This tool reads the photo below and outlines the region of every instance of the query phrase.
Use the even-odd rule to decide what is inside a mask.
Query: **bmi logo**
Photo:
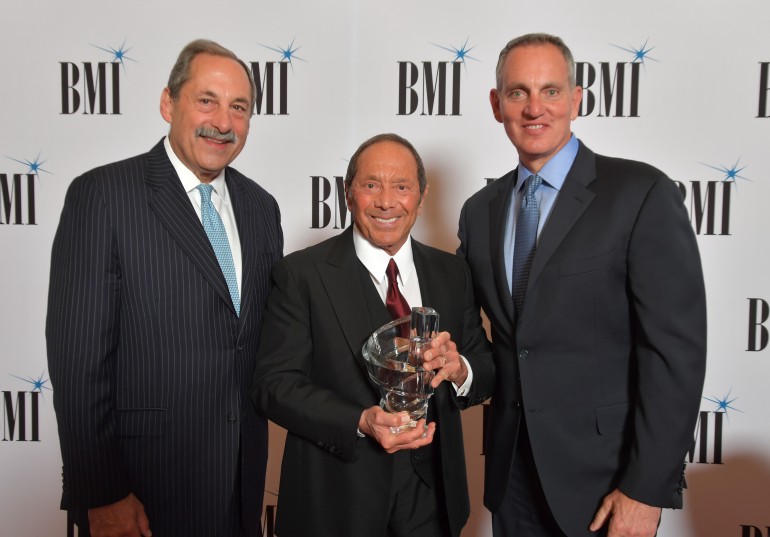
[[[770,94],[770,62],[760,62],[760,76],[758,102],[758,113],[757,118],[766,118],[770,117],[770,110],[768,106],[768,97]]]
[[[10,375],[30,385],[27,390],[2,390],[3,422],[3,431],[2,442],[10,442],[14,441],[23,442],[29,441],[40,442],[39,421],[40,401],[43,395],[43,390],[52,390],[46,384],[50,381],[41,375],[37,378],[30,377],[26,378]]]
[[[80,112],[85,115],[121,115],[120,100],[121,70],[125,75],[125,60],[136,61],[126,55],[129,50],[124,39],[123,44],[117,49],[110,47],[92,46],[110,55],[110,61],[60,62],[61,92],[61,114],[70,115]]]
[[[323,175],[310,176],[312,186],[311,209],[311,229],[323,229],[333,223],[333,229],[343,229],[347,227],[349,212],[346,205],[343,176],[333,176],[331,180]]]
[[[27,168],[26,172],[6,173],[0,173],[0,225],[37,225],[36,216],[36,200],[35,191],[37,179],[40,172],[51,173],[41,167],[45,161],[41,161],[39,155],[32,161],[5,157],[9,159],[23,165]]]
[[[479,61],[468,54],[474,47],[469,47],[467,39],[461,47],[434,45],[454,55],[451,60],[439,61],[424,60],[419,62],[405,61],[398,61],[398,115],[413,115],[419,108],[421,116],[461,116],[461,77],[463,72],[467,70],[466,60]]]
[[[730,391],[727,395],[721,398],[715,397],[702,397],[707,401],[716,405],[716,409],[712,411],[700,411],[693,443],[687,455],[688,462],[703,464],[723,464],[723,440],[724,418],[728,416],[728,411],[743,412],[731,405],[737,398],[730,398]]]
[[[741,529],[741,537],[770,537],[770,526],[765,526],[764,532],[761,528],[751,525],[740,525]]]
[[[748,340],[747,347],[747,351],[755,352],[764,350],[767,346],[770,339],[770,335],[767,328],[764,326],[770,316],[770,307],[767,301],[761,298],[748,298],[749,302]]]
[[[277,510],[277,503],[278,494],[275,493],[266,489],[265,491],[265,495],[275,496],[276,500],[271,501],[267,499],[262,518],[262,533],[263,537],[275,537],[275,525]]]
[[[267,61],[263,62],[251,61],[252,72],[255,79],[257,91],[255,97],[255,114],[262,115],[289,115],[288,100],[288,68],[294,69],[294,60],[307,61],[295,54],[301,47],[294,47],[294,38],[286,48],[260,45],[279,54],[281,59],[274,61]]]
[[[685,204],[688,208],[695,232],[699,235],[717,235],[730,236],[731,196],[733,190],[737,188],[736,181],[740,179],[749,180],[740,174],[746,167],[739,167],[740,158],[731,166],[715,166],[708,164],[703,165],[719,172],[722,176],[721,180],[691,181],[687,184],[679,181],[675,181],[685,199]]]
[[[638,48],[613,45],[629,54],[630,58],[625,61],[608,61],[592,63],[586,62],[576,62],[576,83],[583,88],[583,95],[578,114],[579,116],[614,117],[640,117],[639,105],[641,68],[646,68],[646,61],[658,61],[649,55],[654,47],[648,45],[648,40]]]

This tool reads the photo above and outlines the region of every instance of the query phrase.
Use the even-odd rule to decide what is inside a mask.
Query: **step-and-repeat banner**
[[[46,537],[67,535],[66,516],[58,510],[61,482],[61,461],[45,352],[44,328],[51,245],[67,188],[74,177],[91,168],[149,150],[168,130],[159,113],[159,98],[177,54],[192,38],[205,37],[221,42],[250,64],[259,82],[256,110],[246,147],[233,165],[272,192],[281,206],[287,253],[330,237],[350,225],[341,186],[348,159],[360,142],[375,133],[394,131],[411,140],[424,157],[431,187],[426,208],[413,233],[419,240],[453,252],[460,208],[466,198],[516,165],[517,155],[487,103],[498,52],[511,37],[538,30],[561,35],[575,54],[578,81],[586,90],[574,131],[594,152],[646,161],[667,172],[681,187],[703,257],[709,307],[708,372],[688,466],[684,510],[664,512],[661,537],[770,537],[770,367],[770,285],[767,231],[770,225],[770,4],[753,0],[688,2],[518,1],[398,0],[383,2],[297,0],[292,2],[171,0],[122,3],[94,1],[4,0],[0,8],[0,357],[0,535]],[[482,407],[467,410],[463,419],[473,513],[463,536],[491,536],[490,516],[482,504],[483,476]],[[283,431],[273,426],[264,514],[269,534],[277,502]]]

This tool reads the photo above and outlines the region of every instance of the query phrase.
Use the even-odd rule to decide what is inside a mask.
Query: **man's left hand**
[[[432,339],[429,350],[426,350],[423,356],[424,362],[424,368],[429,371],[433,370],[437,373],[431,382],[431,386],[436,389],[443,380],[448,380],[461,387],[465,382],[468,375],[468,371],[457,350],[457,345],[452,341],[449,332],[442,332]]]
[[[627,496],[619,490],[617,488],[605,497],[589,528],[590,531],[596,531],[608,523],[608,537],[652,537],[656,534],[661,514],[661,508],[648,505],[635,500]]]

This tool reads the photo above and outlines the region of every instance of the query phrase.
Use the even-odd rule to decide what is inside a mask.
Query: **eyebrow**
[[[204,96],[213,98],[219,100],[220,98],[218,94],[210,90],[202,90],[199,92],[199,96]],[[250,105],[249,99],[242,97],[236,97],[232,102],[241,104]]]

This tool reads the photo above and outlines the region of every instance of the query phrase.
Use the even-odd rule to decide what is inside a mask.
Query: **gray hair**
[[[368,148],[380,142],[394,142],[406,148],[410,151],[416,162],[420,192],[421,198],[424,193],[427,183],[424,165],[420,156],[412,144],[404,138],[394,133],[382,133],[374,136],[365,141],[360,145],[351,158],[348,165],[344,183],[346,193],[348,193],[353,180],[357,172],[358,160],[361,154]]]
[[[561,38],[547,33],[531,33],[520,36],[509,41],[501,51],[499,57],[496,67],[496,82],[498,91],[502,89],[502,73],[503,65],[508,55],[513,49],[524,46],[549,44],[555,46],[559,49],[567,63],[570,88],[574,89],[576,85],[575,65],[573,56],[570,50]]]
[[[179,55],[171,71],[167,85],[171,98],[177,100],[182,87],[189,79],[190,75],[190,67],[193,60],[198,54],[206,54],[228,58],[238,62],[243,68],[248,78],[249,82],[251,95],[250,104],[250,113],[253,113],[254,104],[256,95],[256,86],[253,74],[249,67],[230,50],[213,41],[204,39],[197,39],[186,45]]]

